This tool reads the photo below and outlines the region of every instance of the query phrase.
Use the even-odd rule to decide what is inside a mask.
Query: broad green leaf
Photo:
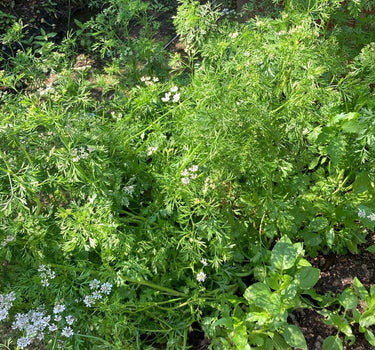
[[[375,244],[374,244],[370,246],[366,249],[366,250],[372,253],[375,253]]]
[[[322,217],[316,217],[318,218],[314,218],[310,223],[308,227],[309,231],[314,232],[318,232],[323,230],[324,229],[328,226],[328,221],[326,218]]]
[[[248,322],[256,322],[260,325],[262,325],[269,321],[270,317],[271,317],[270,314],[264,311],[265,312],[250,312],[246,314],[246,316],[245,320]]]
[[[368,342],[373,346],[375,346],[375,337],[374,335],[370,330],[366,329],[365,332],[365,337]]]
[[[335,233],[333,229],[331,228],[330,230],[326,231],[325,236],[327,245],[331,248],[333,246],[335,239]]]
[[[245,349],[246,345],[248,345],[248,339],[247,330],[245,326],[239,326],[241,327],[236,327],[236,329],[234,331],[234,335],[232,339],[237,348],[241,349]]]
[[[300,259],[299,260],[297,266],[299,267],[308,266],[312,266],[310,262],[307,260],[303,258],[302,258]]]
[[[268,301],[268,304],[261,306],[271,313],[275,314],[279,313],[284,309],[282,301],[280,295],[275,292],[276,293],[272,293]]]
[[[340,339],[340,338],[333,336],[329,336],[324,340],[322,350],[341,350],[343,349],[343,345],[341,340]]]
[[[316,268],[310,267],[302,267],[298,272],[296,278],[299,284],[300,288],[304,289],[308,289],[313,287],[317,282],[319,280],[320,274],[320,270]]]
[[[296,296],[298,289],[298,281],[297,283],[294,279],[293,281],[283,286],[283,290],[281,292],[283,299],[292,299]]]
[[[266,278],[266,282],[269,287],[275,290],[278,290],[279,288],[279,284],[280,274],[276,272],[271,272],[269,276],[267,277]]]
[[[359,320],[361,316],[361,313],[356,309],[354,309],[352,310],[353,318],[355,321],[355,322],[359,323]]]
[[[375,315],[373,310],[369,310],[365,312],[364,312],[360,318],[359,321],[359,325],[366,328],[367,327],[375,324]]]
[[[356,276],[353,280],[353,284],[355,291],[359,294],[360,298],[364,301],[368,298],[369,298],[369,294],[365,287],[363,285],[357,277]]]
[[[268,286],[263,283],[258,282],[250,286],[245,290],[244,297],[249,303],[250,304],[254,304],[258,306],[263,308],[267,308],[267,306],[269,306],[271,294],[272,294]]]
[[[227,329],[232,329],[233,325],[233,319],[228,317],[224,317],[216,321],[212,324],[212,327],[223,326]]]
[[[318,165],[320,158],[321,157],[316,157],[312,159],[308,166],[309,171],[310,170],[314,168]]]
[[[271,265],[276,269],[281,270],[285,270],[293,267],[297,259],[298,255],[297,251],[294,246],[290,243],[278,242],[274,247],[271,253]]]
[[[367,172],[363,172],[357,175],[353,184],[353,192],[356,193],[360,193],[368,191],[371,191],[371,181]]]
[[[302,332],[297,326],[288,324],[285,327],[283,335],[284,338],[287,343],[288,344],[299,349],[307,349],[307,345],[304,336]]]
[[[322,238],[320,234],[318,233],[308,231],[302,233],[303,238],[306,245],[312,247],[319,246],[322,241]]]
[[[291,350],[291,347],[287,344],[282,336],[277,333],[274,333],[273,338],[274,345],[276,349],[277,350]]]
[[[258,333],[252,332],[250,332],[249,335],[249,341],[252,345],[256,345],[260,346],[264,345],[265,339],[266,336]]]
[[[350,345],[354,344],[356,338],[354,334],[353,333],[351,326],[347,323],[340,328],[340,331],[345,334],[345,343],[349,344]]]
[[[350,288],[348,288],[343,291],[343,292],[339,297],[339,301],[342,306],[347,310],[355,308],[357,306],[358,302],[357,296],[355,295],[353,290]]]
[[[273,339],[267,338],[264,345],[263,344],[263,349],[266,350],[274,350],[274,342],[271,340]]]
[[[323,320],[324,323],[328,325],[333,325],[339,328],[340,328],[344,325],[344,321],[343,320],[339,315],[335,313],[329,312],[328,317],[327,319]]]

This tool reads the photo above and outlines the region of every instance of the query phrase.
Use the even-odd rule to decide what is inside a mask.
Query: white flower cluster
[[[177,103],[180,99],[180,93],[178,92],[178,88],[177,86],[173,86],[170,90],[169,92],[165,93],[164,97],[161,98],[162,102],[169,102],[171,99],[172,92],[174,95],[172,97],[172,102],[173,102]]]
[[[181,173],[182,179],[181,177],[181,182],[185,185],[189,184],[191,179],[192,180],[193,180],[197,178],[198,165],[193,165],[188,169],[184,169]]]
[[[13,302],[16,298],[16,296],[14,292],[11,292],[5,295],[0,294],[0,321],[1,321],[7,318],[9,311],[9,309],[13,306]]]
[[[135,187],[134,185],[129,185],[127,186],[126,186],[123,188],[124,192],[128,195],[132,195],[134,193]]]
[[[24,349],[35,340],[39,341],[44,340],[45,332],[55,332],[61,329],[61,337],[69,338],[75,333],[71,327],[76,320],[76,318],[71,315],[67,315],[64,319],[61,314],[65,309],[65,305],[60,304],[55,306],[53,312],[54,314],[53,321],[51,315],[47,314],[45,310],[41,309],[31,310],[27,313],[19,313],[15,315],[15,320],[12,325],[12,329],[21,331],[24,335],[17,340],[17,344],[20,349]]]
[[[229,36],[231,39],[234,39],[238,37],[239,33],[237,32],[232,32],[234,33],[230,33]]]
[[[213,182],[208,176],[205,180],[203,188],[203,192],[204,194],[208,192],[211,189],[215,189],[215,187],[216,187],[214,182]]]
[[[359,209],[358,213],[358,217],[361,218],[367,218],[371,220],[371,221],[375,221],[375,213],[371,213],[368,215],[367,215],[365,210],[363,209]]]
[[[206,279],[207,275],[202,271],[198,273],[196,277],[196,280],[199,282],[204,282]]]
[[[15,237],[10,235],[8,235],[1,244],[2,246],[6,246],[9,242],[11,242],[15,240]]]
[[[86,149],[83,147],[78,148],[80,149],[74,148],[72,153],[73,155],[73,162],[77,162],[81,159],[87,159],[89,155],[89,153],[93,152],[95,150],[91,147],[89,147]]]
[[[89,295],[85,296],[83,300],[84,304],[88,307],[90,307],[95,304],[97,300],[101,300],[103,298],[103,294],[108,295],[110,294],[113,285],[108,282],[106,282],[102,284],[99,280],[95,279],[94,280],[90,282],[89,286],[92,291],[93,292]]]
[[[147,156],[150,156],[156,152],[158,148],[157,146],[150,146],[152,147],[148,147],[147,152]]]
[[[54,88],[52,84],[47,84],[45,88],[41,89],[38,90],[40,96],[48,95],[50,93],[54,91]]]
[[[200,271],[196,276],[196,280],[199,282],[204,282],[206,280],[207,274],[202,271]],[[203,267],[206,267],[208,264],[206,259],[204,258],[202,258],[200,262],[202,263]]]
[[[55,272],[51,270],[51,268],[43,264],[39,266],[38,271],[42,280],[41,281],[42,286],[47,287],[48,287],[50,283],[49,282],[50,280],[55,278]]]
[[[158,77],[142,76],[140,80],[147,86],[152,85],[160,80],[159,79]]]

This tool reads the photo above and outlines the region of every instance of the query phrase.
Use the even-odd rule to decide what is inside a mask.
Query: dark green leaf
[[[308,289],[313,287],[317,282],[319,280],[320,274],[320,270],[316,268],[305,266],[307,267],[302,267],[298,272],[297,276],[297,280],[301,289]]]
[[[360,318],[359,321],[360,326],[363,327],[367,327],[375,324],[375,316],[373,310],[369,310],[365,312],[364,312]]]
[[[358,302],[357,296],[355,295],[353,290],[349,288],[348,288],[344,290],[344,291],[339,297],[339,301],[342,306],[347,310],[355,308],[357,306]]]
[[[285,327],[283,335],[284,338],[287,343],[288,344],[299,349],[307,349],[307,345],[304,337],[302,332],[297,326],[288,324]]]
[[[284,338],[277,333],[274,333],[273,338],[274,345],[276,349],[277,350],[291,350],[291,347],[285,342]]]
[[[314,218],[310,223],[308,227],[309,231],[314,232],[318,232],[324,229],[328,226],[328,221],[326,218],[322,217],[316,217],[318,218]]]
[[[353,284],[355,291],[359,294],[360,298],[364,301],[368,298],[369,298],[369,294],[365,287],[363,285],[356,276],[353,280]]]
[[[254,304],[260,307],[267,308],[270,302],[271,292],[268,286],[263,283],[258,282],[250,286],[245,290],[244,297],[249,303],[250,304]]]
[[[366,329],[365,333],[365,337],[368,342],[373,346],[375,346],[375,337],[373,333],[369,330]]]
[[[291,243],[282,242],[278,242],[273,249],[271,255],[271,264],[273,268],[280,270],[285,270],[293,267],[295,263],[298,256],[297,250],[295,248]]]
[[[340,339],[340,338],[334,336],[330,336],[324,340],[322,350],[341,350],[343,349],[343,345],[341,340]]]

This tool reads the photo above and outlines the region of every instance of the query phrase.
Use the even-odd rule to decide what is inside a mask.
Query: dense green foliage
[[[240,22],[216,5],[181,0],[173,21],[186,52],[169,54],[155,38],[159,27],[157,16],[171,10],[172,2],[111,0],[90,2],[101,11],[86,24],[76,20],[77,29],[58,44],[53,41],[54,34],[43,31],[36,37],[26,39],[27,27],[7,16],[6,29],[0,39],[4,48],[0,56],[1,101],[0,110],[0,269],[0,320],[13,326],[11,348],[26,348],[28,341],[38,345],[39,338],[50,349],[154,349],[155,344],[165,344],[167,349],[187,349],[188,330],[198,326],[211,341],[210,349],[307,349],[302,332],[286,318],[296,308],[316,307],[339,332],[326,340],[323,349],[342,349],[341,332],[348,343],[356,341],[350,325],[356,324],[374,347],[375,338],[368,326],[375,324],[375,288],[368,292],[357,278],[354,287],[337,296],[319,295],[313,290],[320,273],[306,259],[319,253],[355,253],[375,222],[375,26],[373,1],[250,1]],[[363,300],[361,314],[357,309],[358,299]]]

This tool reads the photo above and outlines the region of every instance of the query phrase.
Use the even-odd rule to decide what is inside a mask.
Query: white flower
[[[8,309],[6,308],[0,308],[0,321],[1,321],[7,318],[8,314]]]
[[[124,192],[129,195],[133,194],[135,188],[134,185],[129,185],[124,187]],[[96,289],[99,288],[100,284],[99,284]]]
[[[180,93],[176,93],[173,97],[173,102],[175,102],[175,103],[179,101],[180,99]]]
[[[72,328],[67,326],[68,327],[66,327],[62,330],[61,335],[69,338],[70,337],[74,334],[73,330]]]
[[[13,306],[13,302],[16,298],[16,296],[14,292],[11,292],[6,295],[4,295],[0,294],[0,321],[6,319],[8,315],[9,309]]]
[[[10,235],[6,237],[4,241],[3,241],[1,245],[4,246],[5,246],[10,242],[14,241],[15,239],[15,237],[14,236],[10,236]]]
[[[181,172],[181,176],[184,176],[185,177],[189,175],[189,173],[187,169],[185,169]]]
[[[366,213],[365,210],[361,209],[359,209],[358,213],[358,217],[361,218],[365,218],[366,217]]]
[[[98,300],[102,299],[102,293],[101,295],[100,291],[94,291],[92,294],[92,298],[96,300]]]
[[[56,314],[63,312],[65,309],[65,305],[61,304],[57,305],[56,305],[53,310],[53,313]]]
[[[237,33],[239,32],[233,32],[235,33],[230,33],[229,36],[232,40],[233,39],[237,38],[239,34]]]
[[[60,315],[55,315],[54,319],[56,322],[60,322],[62,320],[62,316]]]
[[[168,102],[170,99],[171,93],[169,92],[164,94],[166,95],[162,98],[160,99],[164,102]]]
[[[366,217],[372,221],[375,221],[375,214],[373,213],[370,214]]]
[[[93,303],[94,305],[95,301],[92,296],[93,295],[87,295],[89,296],[85,296],[83,300],[84,303],[87,307],[91,307]]]
[[[28,337],[22,337],[17,340],[17,346],[21,348],[19,349],[24,349],[26,347],[31,344],[31,339]]]
[[[49,328],[49,331],[53,332],[57,330],[58,328],[56,324],[50,324],[48,330]]]
[[[27,325],[29,321],[27,316],[28,315],[19,313],[15,315],[15,320],[12,325],[12,329],[17,329],[21,330]]]
[[[50,269],[51,268],[45,265],[40,265],[38,269],[38,272],[40,272],[41,282],[42,286],[47,287],[50,285],[49,280],[55,278],[55,272]]]
[[[147,157],[148,156],[150,156],[156,152],[158,148],[157,146],[151,146],[153,147],[148,147]]]
[[[204,257],[203,259],[202,257],[201,262],[203,266],[207,266],[208,264],[207,265],[207,261]]]
[[[94,280],[90,282],[89,286],[91,290],[95,290],[100,288],[100,286],[101,282],[99,280],[95,279]]]
[[[194,173],[190,175],[190,178],[194,180],[195,179],[197,178],[197,174],[195,173]]]
[[[153,79],[153,82],[158,82],[159,80],[159,78],[157,77],[153,77],[152,81]]]
[[[182,177],[184,178],[181,178],[181,182],[185,185],[189,184],[190,183],[190,179],[186,177]]]
[[[70,315],[67,315],[65,319],[67,324],[70,325],[72,325],[76,320],[76,318]]]
[[[178,87],[177,86],[173,86],[170,90],[172,92],[177,92],[178,91]]]
[[[203,271],[202,271],[198,273],[196,277],[196,280],[199,282],[203,282],[205,281],[207,276],[206,275]]]
[[[111,291],[112,287],[112,284],[108,283],[110,282],[106,282],[102,284],[101,288],[101,292],[107,295],[109,295]]]
[[[43,264],[38,267],[38,272],[42,272],[47,270],[47,267]]]
[[[42,286],[44,287],[48,287],[50,285],[48,280],[44,279],[41,281]]]
[[[188,169],[192,172],[197,172],[198,170],[198,165],[194,165],[192,166]]]

